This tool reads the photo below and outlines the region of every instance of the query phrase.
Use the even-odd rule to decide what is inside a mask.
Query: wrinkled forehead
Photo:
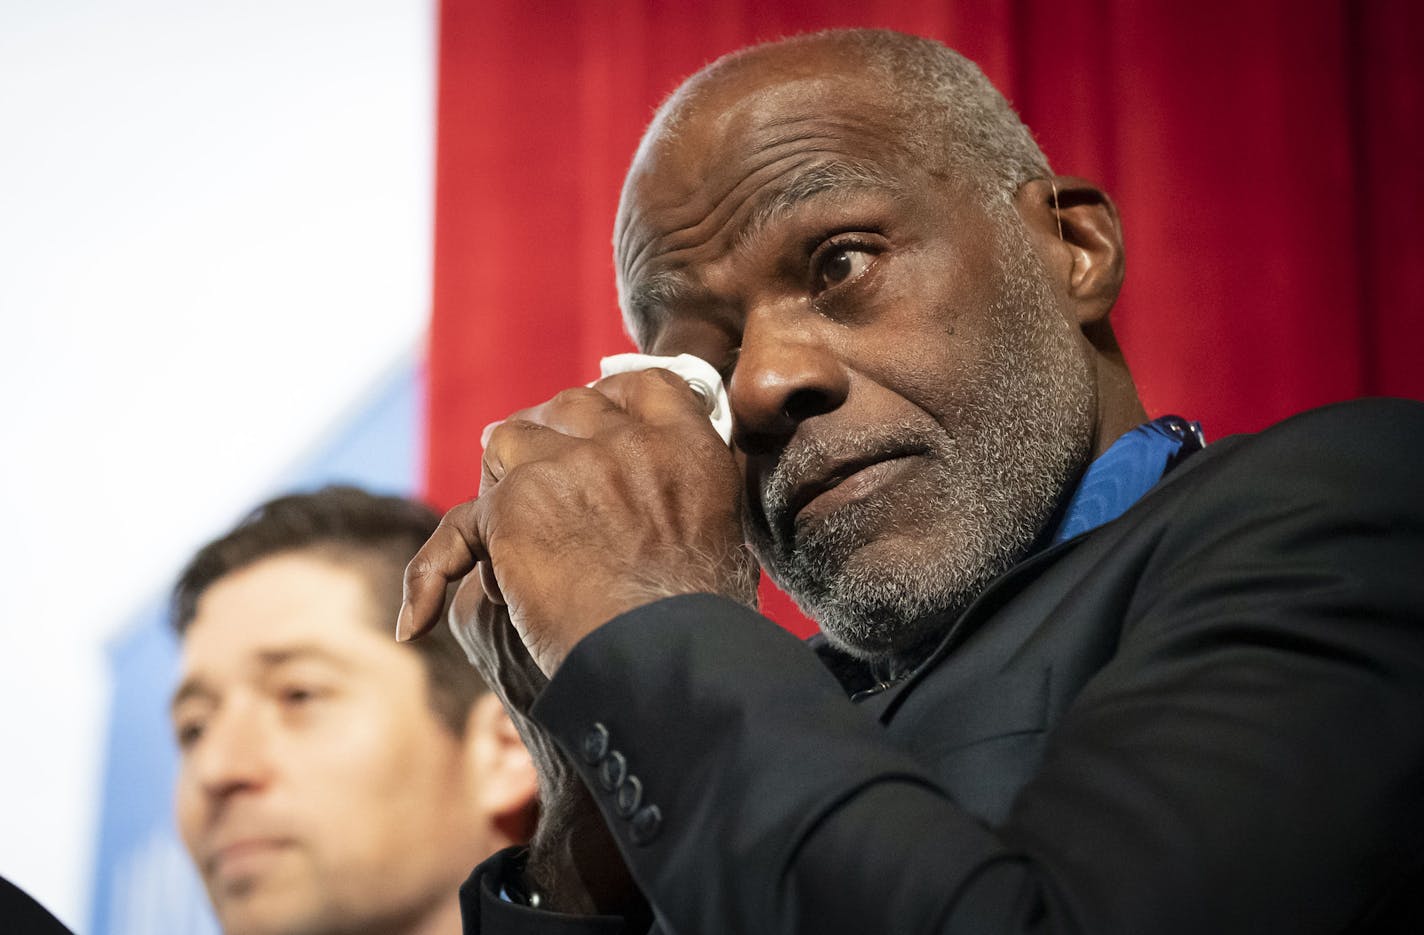
[[[906,115],[888,89],[864,68],[831,71],[804,69],[739,73],[719,83],[703,83],[675,101],[649,130],[626,179],[615,235],[615,256],[621,288],[643,275],[660,239],[697,227],[733,222],[718,213],[750,209],[803,182],[805,175],[835,167],[834,176],[904,177],[917,162],[915,140]]]
[[[746,161],[776,145],[815,134],[829,142],[862,150],[867,158],[905,152],[911,147],[905,119],[889,90],[858,75],[823,74],[782,77],[773,82],[739,84],[694,95],[652,127],[629,172],[628,192],[648,199],[686,200],[720,175],[740,170]]]

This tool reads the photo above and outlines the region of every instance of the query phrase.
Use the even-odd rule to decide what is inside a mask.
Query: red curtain
[[[479,478],[480,430],[487,422],[594,376],[597,357],[630,348],[616,310],[609,239],[622,175],[655,104],[683,77],[725,51],[762,39],[835,26],[883,26],[939,38],[974,59],[1017,106],[1057,171],[1089,177],[1113,194],[1121,210],[1127,237],[1128,285],[1115,313],[1117,329],[1150,413],[1176,412],[1202,421],[1210,437],[1258,429],[1304,408],[1366,394],[1424,397],[1424,303],[1413,281],[1424,269],[1424,175],[1415,163],[1424,145],[1424,5],[1408,0],[1251,0],[1143,3],[1138,0],[723,0],[707,4],[649,0],[442,0],[440,27],[434,302],[430,335],[426,493],[442,507],[473,496]],[[769,597],[770,614],[801,633],[807,627],[783,598]]]

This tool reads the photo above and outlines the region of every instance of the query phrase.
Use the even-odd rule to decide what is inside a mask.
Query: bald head
[[[968,170],[992,189],[1010,196],[1024,181],[1049,174],[1048,162],[1015,111],[973,62],[937,41],[888,30],[856,29],[805,34],[728,53],[689,78],[663,105],[648,134],[673,132],[707,95],[725,85],[764,86],[832,72],[884,88],[888,112],[896,116],[907,146],[936,160],[941,167]]]

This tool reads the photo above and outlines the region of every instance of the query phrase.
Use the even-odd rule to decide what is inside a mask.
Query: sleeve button
[[[641,804],[643,789],[641,782],[636,776],[628,775],[625,782],[618,788],[615,799],[615,805],[616,813],[622,818],[627,819],[633,816]]]
[[[661,816],[660,809],[655,805],[648,805],[640,809],[634,816],[631,823],[631,831],[633,839],[638,845],[645,845],[651,842],[656,836],[659,830],[661,822]]]
[[[622,753],[615,750],[608,753],[599,765],[598,776],[600,784],[605,791],[612,792],[624,783],[627,773],[627,761]]]
[[[585,735],[582,746],[582,755],[585,761],[590,764],[596,764],[604,757],[608,750],[610,741],[608,729],[600,722],[595,722],[593,726]]]

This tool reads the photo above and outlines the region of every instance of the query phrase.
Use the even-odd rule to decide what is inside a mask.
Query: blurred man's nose
[[[271,726],[266,723],[260,712],[249,707],[233,709],[212,717],[197,748],[190,755],[190,766],[197,781],[209,796],[224,797],[241,790],[260,788],[270,781],[273,765],[271,753]]]
[[[735,419],[735,445],[750,455],[780,447],[804,420],[836,409],[843,403],[849,388],[846,370],[828,342],[828,329],[837,327],[802,303],[784,302],[753,307],[747,314],[735,368],[728,390],[731,409]]]

